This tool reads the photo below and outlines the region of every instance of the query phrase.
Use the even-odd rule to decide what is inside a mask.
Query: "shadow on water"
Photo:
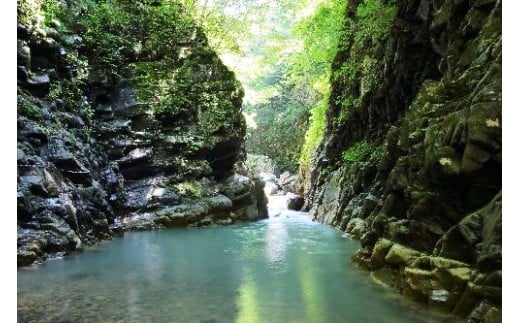
[[[80,280],[91,279],[94,277],[100,276],[99,275],[99,273],[89,272],[84,272],[86,273],[80,272],[82,273],[77,273],[69,275],[67,278],[69,280],[73,280],[77,281]]]

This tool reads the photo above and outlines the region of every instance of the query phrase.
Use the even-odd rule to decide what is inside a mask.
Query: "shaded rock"
[[[255,177],[253,180],[253,186],[251,190],[253,196],[256,203],[254,206],[258,211],[257,217],[252,220],[256,220],[268,218],[268,210],[267,206],[268,200],[265,194],[265,183],[262,179]]]
[[[63,41],[63,43],[69,46],[73,47],[81,45],[82,41],[83,41],[82,37],[76,34],[60,34],[60,36]]]
[[[396,288],[400,286],[400,279],[399,275],[396,271],[391,269],[387,267],[384,267],[377,270],[371,272],[371,277],[379,283],[384,285],[387,287],[392,287]]]
[[[235,174],[235,163],[244,159],[245,122],[241,112],[243,90],[233,74],[212,51],[201,29],[195,33],[189,19],[180,25],[175,22],[160,28],[142,31],[153,37],[165,29],[172,39],[181,39],[189,55],[179,60],[179,42],[163,43],[158,51],[121,49],[116,60],[108,68],[92,55],[101,49],[93,47],[87,50],[72,21],[48,22],[45,29],[19,25],[18,60],[18,143],[17,147],[18,175],[17,203],[18,237],[18,264],[25,265],[64,252],[75,250],[124,231],[190,225],[231,224],[235,219],[254,220],[267,217],[267,200],[263,191],[264,183],[258,179]],[[149,10],[145,4],[135,10],[120,9],[131,19],[163,11]],[[90,9],[72,1],[67,8],[82,14],[75,18],[81,20],[91,15]],[[157,83],[169,91],[165,103],[148,93],[158,93]],[[158,73],[156,82],[141,83],[142,76],[152,70]],[[181,191],[178,186],[187,183],[193,184],[197,189]],[[120,30],[107,31],[115,40],[123,36]],[[172,13],[182,14],[180,7],[169,7]],[[19,16],[27,8],[21,6]],[[172,60],[180,63],[171,65]]]
[[[351,237],[359,239],[367,230],[367,225],[365,221],[359,218],[352,218],[348,223],[346,227],[346,231]]]
[[[377,241],[374,246],[373,249],[370,259],[371,266],[373,269],[377,269],[382,267],[385,263],[385,258],[388,252],[393,245],[395,243],[387,239],[382,238]]]
[[[497,307],[492,305],[485,301],[481,301],[478,305],[471,313],[467,321],[469,323],[497,323],[502,322],[502,310]]]
[[[45,182],[45,186],[47,193],[48,191],[49,196],[58,196],[59,190],[59,188],[56,181],[52,175],[45,169],[44,168],[43,173]]]
[[[401,219],[403,220],[399,220],[388,222],[387,227],[388,237],[392,240],[398,241],[402,243],[406,242],[409,238],[410,232],[410,221],[405,219]]]
[[[215,224],[226,225],[231,225],[233,222],[232,218],[227,217],[229,218],[220,219],[216,220]]]
[[[17,253],[17,266],[26,266],[31,264],[40,258],[40,257],[35,251],[25,250],[18,250]]]
[[[97,128],[97,130],[100,136],[108,137],[116,135],[127,134],[127,135],[131,133],[131,121],[129,120],[112,120],[114,121],[104,123],[99,125]]]
[[[22,42],[18,41],[17,52],[17,63],[19,66],[23,66],[25,68],[29,69],[31,68],[30,64],[31,56],[31,51],[29,46],[27,46],[26,42]]]
[[[80,116],[69,113],[63,112],[61,112],[57,114],[61,121],[69,127],[72,128],[81,128],[85,127],[85,123],[81,117]]]
[[[443,289],[432,289],[430,293],[427,301],[429,308],[439,311],[439,312],[450,313],[460,297],[460,292],[451,292],[447,290]]]
[[[477,278],[476,280],[475,278],[475,283],[478,283],[483,285],[501,287],[502,285],[502,270],[498,270],[485,274],[482,279]]]
[[[407,267],[405,267],[404,272],[405,281],[403,290],[404,294],[415,299],[426,303],[431,293],[433,288],[432,283],[432,274],[430,271]]]
[[[457,291],[461,292],[465,289],[466,285],[470,279],[473,272],[470,268],[464,267],[459,268],[438,268],[433,271],[433,275],[440,284],[446,289],[453,291]]]
[[[501,269],[501,193],[502,155],[501,72],[502,48],[501,21],[502,3],[498,1],[416,1],[386,3],[384,7],[395,11],[384,37],[377,41],[360,29],[364,18],[357,14],[362,2],[349,2],[347,6],[348,33],[334,60],[330,95],[336,100],[327,107],[326,131],[310,168],[302,172],[306,204],[314,218],[322,222],[345,229],[353,217],[365,219],[367,231],[361,238],[362,249],[356,253],[356,261],[370,268],[394,267],[399,289],[406,288],[411,296],[445,312],[467,317],[483,299],[498,308],[501,300],[498,296],[498,274],[484,283],[487,274]],[[367,157],[347,164],[343,157],[354,147],[373,146]],[[366,207],[362,202],[370,193],[380,201]],[[349,102],[347,118],[339,102]],[[381,244],[383,236],[397,243]],[[355,68],[371,62],[374,68]],[[344,73],[347,67],[353,71]]]
[[[118,107],[114,110],[115,115],[119,117],[129,118],[133,118],[142,115],[146,114],[150,109],[149,105],[145,103],[135,103],[131,101],[128,101],[126,105],[122,105]]]
[[[250,195],[249,190],[250,192],[251,183],[250,179],[244,176],[236,174],[227,178],[222,188],[222,193],[229,198],[235,203],[236,203]]]
[[[208,198],[207,200],[210,210],[215,212],[228,211],[232,209],[233,203],[229,198],[221,194],[216,194],[218,195]]]
[[[21,134],[29,138],[33,138],[38,140],[40,144],[41,143],[47,143],[48,139],[48,132],[40,126],[34,123],[29,123],[22,129]]]
[[[298,176],[292,174],[288,172],[285,172],[280,175],[278,180],[277,183],[280,188],[285,192],[297,193]]]
[[[147,185],[143,183],[143,185],[137,185],[128,187],[125,193],[126,204],[125,205],[129,210],[135,210],[146,207],[151,198],[151,194],[150,193],[154,191],[154,187],[151,185]]]
[[[288,194],[287,201],[287,207],[289,210],[293,210],[300,211],[303,206],[305,201],[304,200],[303,196],[299,195],[292,194]]]
[[[50,80],[49,76],[44,74],[45,75],[29,75],[29,76],[25,85],[25,86],[33,95],[38,97],[42,97],[46,96],[49,92],[50,88]]]
[[[467,286],[462,295],[459,301],[453,310],[454,314],[462,316],[466,316],[470,314],[483,298],[487,299],[491,302],[501,303],[501,289],[496,287],[489,287],[485,286],[477,285],[471,282],[468,282]]]
[[[33,193],[37,195],[44,196],[49,196],[49,193],[46,188],[44,182],[44,177],[40,174],[36,172],[31,172],[30,174],[23,176],[19,176],[19,187],[23,189],[24,188],[29,189]]]
[[[460,260],[464,262],[475,263],[478,261],[484,265],[480,267],[492,269],[498,269],[501,265],[501,192],[483,208],[467,216],[456,225],[446,232],[437,243],[434,253],[444,257]],[[486,241],[485,248],[481,247],[477,248],[484,240]]]
[[[197,204],[186,205],[179,205],[164,209],[157,212],[155,222],[168,227],[180,227],[188,225],[190,223],[194,223],[203,219],[207,214],[209,210],[209,207],[203,203],[195,203]]]
[[[79,160],[75,156],[66,146],[65,142],[61,138],[55,137],[51,137],[47,146],[48,152],[48,157],[59,169],[73,171],[85,170],[85,168]]]
[[[17,151],[17,161],[19,162],[23,162],[25,160],[26,156],[25,152],[22,149],[18,148]]]
[[[91,174],[89,170],[85,167],[81,166],[81,168],[76,170],[63,170],[63,175],[70,179],[72,183],[90,185],[92,182]]]
[[[469,267],[469,265],[465,263],[458,261],[450,259],[440,257],[428,256],[421,256],[412,262],[411,267],[424,269],[431,270],[435,268],[442,269]]]
[[[156,221],[157,217],[155,213],[150,213],[146,212],[144,213],[131,213],[127,215],[121,220],[120,224],[113,226],[113,227],[117,232],[120,228],[123,230],[144,230],[153,229],[161,226],[161,221],[168,222],[172,220],[166,217],[160,221]],[[185,224],[180,224],[180,226],[185,226]],[[177,221],[173,221],[174,223]]]

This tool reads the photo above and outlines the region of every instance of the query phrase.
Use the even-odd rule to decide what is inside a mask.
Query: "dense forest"
[[[238,226],[249,221],[275,221],[300,215],[333,227],[359,245],[351,256],[352,264],[369,272],[374,280],[423,305],[423,310],[443,314],[443,320],[462,319],[471,322],[501,322],[502,290],[502,0],[250,0],[18,0],[17,9],[17,257],[19,268],[72,254],[128,232],[169,228]],[[251,315],[236,321],[264,322],[248,275],[246,288],[239,291]],[[19,296],[21,321],[44,320],[39,307]],[[333,320],[308,303],[319,303],[318,291],[307,297],[308,312],[302,321]],[[272,208],[277,197],[287,198],[288,207],[298,213]],[[327,249],[327,241],[317,240],[314,244]],[[265,251],[271,256],[279,249]]]

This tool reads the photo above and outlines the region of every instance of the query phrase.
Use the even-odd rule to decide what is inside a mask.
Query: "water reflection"
[[[341,239],[339,233],[333,229],[311,222],[305,213],[284,211],[277,217],[263,221],[226,227],[127,233],[124,237],[99,246],[99,252],[87,252],[41,266],[35,270],[18,270],[18,322],[78,321],[83,322],[311,322],[437,322],[437,318],[412,304],[398,301],[395,292],[371,284],[366,272],[360,273],[348,263],[348,258],[359,246],[354,243]]]
[[[161,283],[161,279],[163,275],[163,262],[164,256],[161,252],[160,246],[154,243],[151,236],[147,236],[146,238],[142,239],[142,256],[143,260],[142,265],[144,266],[145,274],[146,279],[151,283],[149,284],[158,285]]]
[[[239,289],[239,293],[237,301],[238,313],[235,322],[240,323],[244,323],[261,322],[261,319],[258,302],[258,298],[256,286],[249,268],[246,268],[243,273],[242,278],[242,283]]]
[[[300,288],[304,303],[305,313],[310,322],[324,322],[325,314],[323,311],[326,305],[322,303],[325,298],[322,294],[322,292],[325,286],[320,284],[319,280],[319,273],[315,270],[321,264],[312,262],[312,258],[308,257],[304,252],[297,257],[299,266],[298,267]]]
[[[285,259],[287,249],[288,237],[287,230],[284,223],[280,221],[274,219],[268,222],[267,229],[265,236],[266,245],[265,248],[265,253],[268,260],[271,264],[283,262]]]
[[[138,308],[139,293],[136,289],[130,288],[126,294],[127,304],[126,311],[127,309],[128,318],[134,320],[138,318],[139,316],[139,306]]]

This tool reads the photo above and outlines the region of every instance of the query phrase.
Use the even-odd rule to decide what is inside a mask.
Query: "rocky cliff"
[[[339,50],[333,64],[332,89],[327,115],[327,128],[324,139],[315,156],[310,174],[304,179],[306,203],[315,219],[337,227],[361,241],[361,248],[353,258],[377,277],[394,286],[406,294],[445,312],[469,318],[471,322],[500,320],[501,286],[501,1],[491,0],[350,0]]]
[[[18,184],[17,199],[18,265],[26,265],[53,255],[62,255],[126,230],[193,225],[228,224],[240,219],[251,220],[267,217],[262,181],[235,174],[234,165],[242,159],[245,124],[241,113],[242,89],[239,83],[211,49],[202,30],[195,25],[183,8],[170,1],[18,1],[18,96],[17,143]]]

